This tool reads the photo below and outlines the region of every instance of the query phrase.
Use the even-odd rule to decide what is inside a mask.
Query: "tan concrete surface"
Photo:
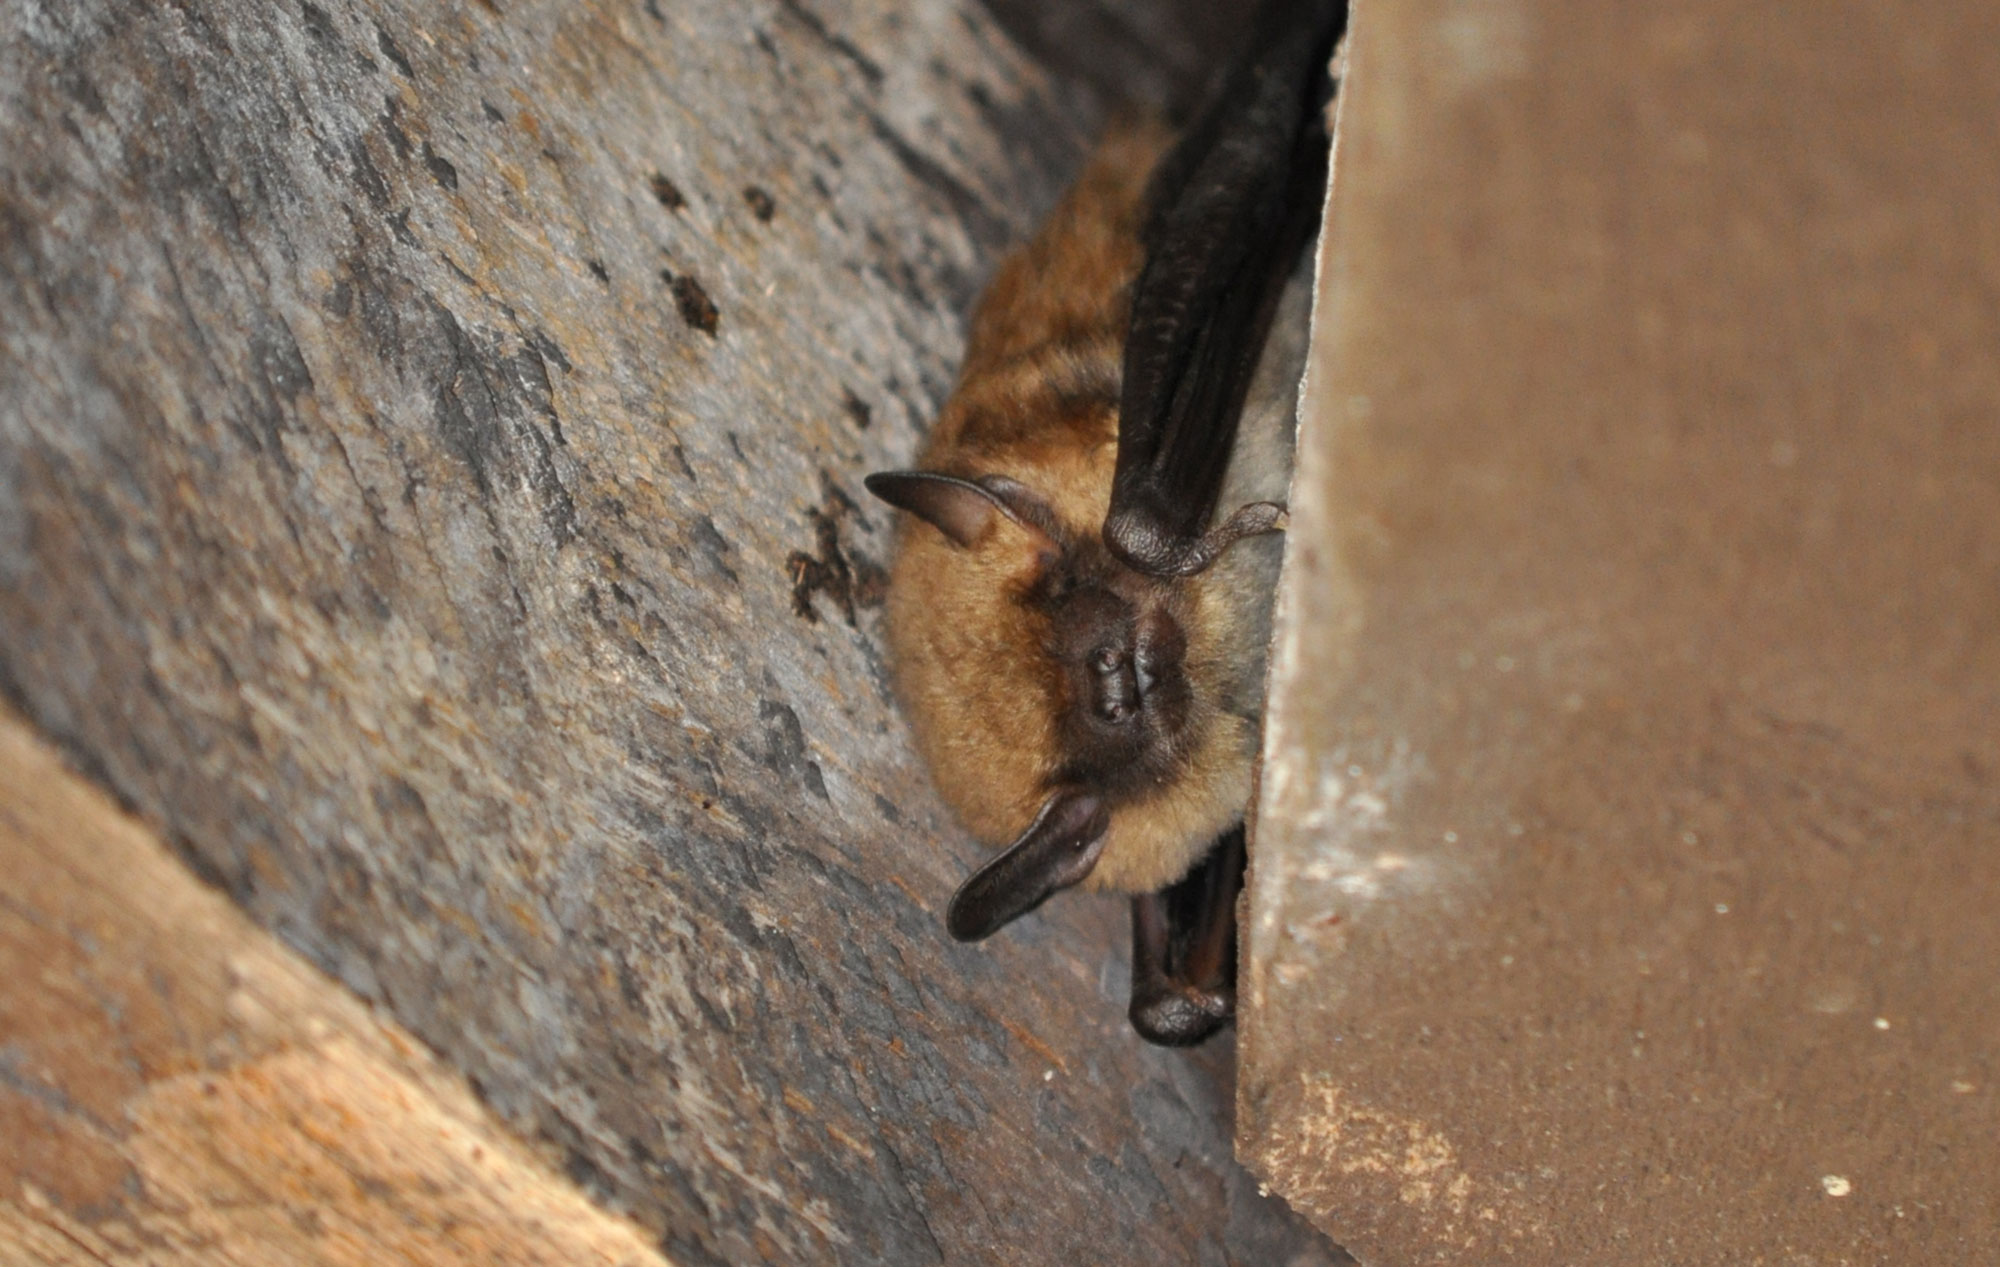
[[[1993,1262],[2000,1240],[2000,13],[1978,0],[1802,6],[1698,0],[1666,9],[1596,0],[1363,1],[1351,47],[1251,888],[1238,1144],[1252,1167],[1368,1264],[1947,1264]]]

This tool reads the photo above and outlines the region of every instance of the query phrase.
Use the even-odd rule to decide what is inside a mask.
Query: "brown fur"
[[[964,478],[1010,476],[1041,497],[1072,541],[1095,544],[1107,510],[1117,445],[1117,410],[1129,286],[1142,261],[1138,237],[1145,182],[1171,138],[1160,125],[1145,120],[1116,126],[1035,238],[1004,262],[974,316],[959,386],[937,421],[919,467]],[[938,789],[973,834],[991,845],[1005,844],[1025,828],[1050,792],[1062,761],[1058,720],[1068,703],[1064,675],[1045,650],[1051,636],[1045,615],[1022,600],[1048,562],[1049,539],[997,514],[980,538],[962,548],[929,524],[906,515],[890,583],[888,629],[900,694]],[[1104,851],[1084,888],[1152,891],[1178,880],[1242,814],[1249,798],[1265,630],[1255,605],[1268,602],[1273,542],[1262,550],[1239,550],[1249,561],[1176,582],[1142,582],[1164,587],[1186,635],[1185,670],[1192,693],[1174,777],[1122,797],[1113,808]]]

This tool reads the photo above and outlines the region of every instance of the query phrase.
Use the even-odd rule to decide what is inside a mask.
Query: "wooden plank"
[[[1238,1140],[1251,1164],[1368,1262],[1660,1264],[1953,1263],[1989,1260],[2000,1239],[2000,869],[2000,361],[2000,283],[1989,209],[2000,201],[2000,11],[1983,2],[1633,5],[1597,0],[1368,4],[1355,19],[1299,474],[1251,896]]]
[[[1124,1024],[1126,936],[1116,902],[1075,899],[986,946],[950,945],[938,916],[977,854],[935,803],[889,698],[870,597],[891,522],[862,495],[861,475],[905,462],[952,380],[963,312],[995,256],[1053,200],[1095,123],[977,4],[961,0],[593,0],[24,2],[0,3],[0,655],[0,679],[25,712],[260,922],[440,1051],[511,1125],[554,1146],[568,1174],[623,1205],[685,1263],[1314,1260],[1316,1240],[1230,1160],[1227,1047],[1188,1057],[1139,1047]]]
[[[477,1103],[468,1086],[399,1026],[379,1017],[193,878],[156,838],[70,771],[14,717],[0,713],[0,967],[0,1260],[10,1264],[316,1264],[370,1267],[384,1263],[657,1266],[665,1262],[636,1225],[598,1209],[546,1159],[532,1155]]]

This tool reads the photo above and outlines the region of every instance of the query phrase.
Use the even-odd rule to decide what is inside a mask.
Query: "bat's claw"
[[[1112,513],[1102,533],[1107,545],[1115,555],[1140,572],[1159,577],[1186,577],[1202,573],[1240,539],[1284,530],[1289,520],[1287,508],[1278,502],[1261,501],[1243,505],[1220,524],[1198,537],[1175,539],[1153,529],[1149,518]]]

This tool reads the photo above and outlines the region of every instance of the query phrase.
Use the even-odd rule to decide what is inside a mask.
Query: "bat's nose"
[[[1123,723],[1141,703],[1144,688],[1131,654],[1114,647],[1103,647],[1093,654],[1090,663],[1094,678],[1092,690],[1098,715],[1109,722]]]

